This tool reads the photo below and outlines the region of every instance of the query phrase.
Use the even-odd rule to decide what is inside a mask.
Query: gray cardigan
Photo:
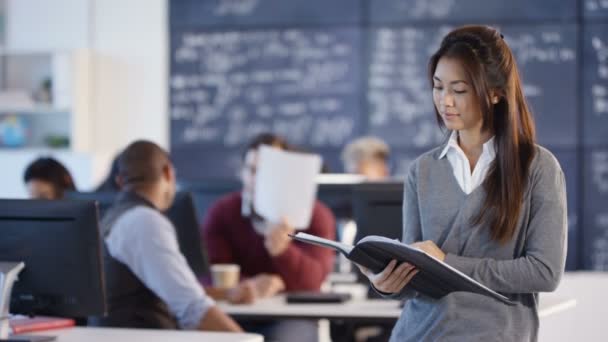
[[[515,235],[508,243],[501,245],[491,239],[488,226],[483,223],[474,227],[470,224],[471,218],[480,211],[485,197],[485,191],[481,185],[468,195],[463,192],[454,177],[448,158],[439,159],[442,146],[420,156],[412,165],[405,181],[403,212],[403,239],[405,243],[427,240],[433,240],[446,254],[445,262],[484,284],[490,288],[506,295],[518,304],[510,306],[489,297],[465,292],[455,292],[437,300],[425,296],[405,287],[402,292],[389,297],[407,298],[402,314],[393,330],[391,341],[536,341],[538,333],[538,292],[552,291],[557,287],[564,269],[566,252],[567,218],[565,180],[558,162],[548,150],[538,146],[530,168],[528,182]]]

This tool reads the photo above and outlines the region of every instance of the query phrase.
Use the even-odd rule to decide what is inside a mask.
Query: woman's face
[[[37,199],[49,199],[47,200],[57,199],[58,197],[54,187],[52,183],[43,180],[37,179],[32,179],[26,183],[27,191],[30,198]]]
[[[447,129],[461,131],[480,132],[483,125],[483,120],[479,105],[478,99],[474,92],[471,81],[468,78],[460,62],[455,59],[443,57],[438,62],[433,78],[433,98],[434,104],[442,119]]]

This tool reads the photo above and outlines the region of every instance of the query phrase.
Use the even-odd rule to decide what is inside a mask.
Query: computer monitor
[[[209,274],[209,268],[206,256],[206,248],[202,244],[199,232],[199,222],[192,194],[189,192],[178,192],[175,197],[172,207],[167,210],[167,216],[175,227],[179,246],[182,253],[196,276],[201,277]],[[100,209],[100,217],[102,217],[112,205],[118,196],[119,192],[71,192],[66,195],[70,198],[97,201]]]
[[[90,315],[102,315],[106,312],[104,281],[102,269],[101,243],[98,222],[97,206],[91,201],[55,200],[4,200],[0,201],[0,262],[25,262],[25,268],[20,272],[13,288],[10,303],[10,312],[15,313],[60,316],[78,318]]]
[[[335,184],[329,183],[321,183],[323,184],[318,184],[317,199],[331,209],[337,219],[350,219],[353,217],[352,208],[352,203],[353,189],[356,184],[336,183]]]
[[[355,241],[359,241],[362,238],[369,235],[376,235],[402,240],[402,216],[403,186],[403,182],[379,182],[377,183],[362,183],[354,186],[352,202],[354,219],[357,225],[357,232]]]
[[[74,191],[68,192],[65,195],[66,198],[83,200],[96,201],[98,205],[99,214],[99,218],[103,218],[103,217],[107,211],[112,205],[116,199],[119,193],[114,191],[88,192],[83,192]]]
[[[182,253],[193,271],[197,277],[208,276],[210,271],[206,253],[206,248],[199,232],[200,228],[192,192],[178,192],[175,197],[173,204],[168,210],[166,214],[175,226],[179,245]]]
[[[200,222],[204,221],[207,212],[216,201],[225,195],[242,189],[242,185],[240,181],[216,180],[208,180],[210,181],[180,182],[178,188],[182,191],[188,191],[192,193],[198,217]]]

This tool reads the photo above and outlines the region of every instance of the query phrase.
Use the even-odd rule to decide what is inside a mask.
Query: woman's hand
[[[424,241],[418,242],[411,244],[411,246],[419,249],[441,261],[444,261],[445,257],[445,253],[432,241],[431,240],[428,240]]]
[[[381,292],[388,293],[396,293],[401,291],[419,271],[412,265],[408,263],[403,263],[397,266],[397,260],[392,260],[381,273],[375,274],[368,269],[362,266],[357,264],[362,273],[368,278],[375,288]]]

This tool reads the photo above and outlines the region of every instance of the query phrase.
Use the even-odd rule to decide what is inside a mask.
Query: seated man
[[[217,201],[209,210],[202,226],[202,231],[208,250],[210,263],[233,263],[241,266],[242,284],[224,295],[233,302],[250,302],[258,298],[270,297],[281,291],[318,290],[333,266],[334,252],[330,249],[292,241],[288,234],[295,231],[287,222],[267,222],[255,213],[252,203],[257,163],[257,150],[260,145],[267,145],[282,149],[287,149],[287,143],[279,137],[269,134],[261,134],[248,145],[244,155],[244,165],[241,172],[243,191],[229,194]],[[299,321],[284,321],[276,324],[258,325],[249,325],[254,331],[264,334],[268,341],[276,340],[287,341],[315,340],[317,331],[315,322]],[[317,200],[314,206],[310,225],[305,232],[329,239],[335,239],[335,222],[332,212]]]
[[[390,150],[387,144],[379,138],[368,136],[359,138],[347,144],[342,153],[341,158],[343,162],[345,172],[364,175],[369,181],[377,181],[386,179],[390,175],[388,163]]]
[[[53,158],[49,157],[43,157],[37,159],[28,165],[24,174],[24,182],[26,186],[29,197],[36,199],[59,199],[63,198],[66,191],[74,191],[76,190],[72,176],[65,166]]]
[[[129,145],[120,156],[118,161],[119,175],[122,190],[116,202],[108,211],[101,221],[101,233],[104,239],[104,264],[108,309],[108,316],[89,319],[92,325],[120,327],[241,331],[240,327],[214,305],[214,301],[206,295],[179,249],[175,229],[169,220],[161,213],[172,204],[175,193],[175,173],[167,153],[154,143],[143,141],[138,141]]]

